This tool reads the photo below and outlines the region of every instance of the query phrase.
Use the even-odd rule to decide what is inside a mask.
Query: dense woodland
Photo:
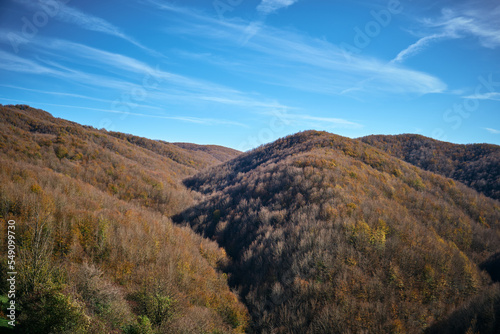
[[[224,250],[215,243],[196,235],[191,229],[175,226],[165,214],[179,211],[195,200],[178,180],[219,160],[208,154],[202,157],[175,145],[150,141],[127,135],[109,133],[51,117],[48,113],[23,106],[5,106],[0,108],[0,210],[2,236],[6,236],[6,220],[16,220],[17,266],[18,271],[16,296],[18,321],[16,333],[242,333],[248,321],[247,310],[227,285],[227,276],[219,270],[228,260]],[[0,266],[0,293],[4,304],[7,288],[6,252],[2,251]],[[210,147],[219,157],[232,152],[228,149]],[[0,248],[6,250],[6,237],[1,237]]]
[[[500,200],[500,146],[488,144],[479,144],[459,145],[435,140],[418,135],[405,134],[393,136],[375,135],[361,138],[362,141],[379,148],[396,157],[429,171],[440,174],[461,182],[492,198]]]
[[[399,154],[380,146],[381,140],[371,146],[364,142],[372,139],[353,140],[323,132],[309,131],[292,135],[244,154],[228,148],[181,143],[168,143],[93,128],[56,118],[43,111],[19,105],[0,107],[0,215],[2,235],[6,236],[6,220],[16,219],[18,282],[16,298],[19,304],[17,332],[24,333],[380,333],[499,333],[500,325],[500,202],[481,194],[448,176],[441,169],[431,173],[399,159]],[[497,146],[487,144],[483,154],[466,152],[459,171],[470,165],[470,180],[484,180],[498,171]],[[0,302],[5,313],[6,253],[2,251],[0,262]],[[436,144],[429,151],[455,168],[456,155]],[[0,239],[0,248],[6,250],[6,238]]]
[[[188,187],[209,196],[206,200],[176,216],[173,221],[184,222],[200,233],[216,240],[224,247],[233,260],[225,269],[231,274],[231,284],[238,288],[252,316],[251,331],[257,333],[420,333],[426,330],[432,333],[460,318],[462,333],[496,333],[499,323],[498,289],[487,273],[478,267],[500,249],[500,203],[448,178],[422,170],[361,142],[321,132],[310,131],[290,136],[240,156],[220,166],[205,170],[185,181]],[[476,312],[482,313],[482,309],[490,310],[493,315],[486,331]],[[482,306],[477,308],[465,307],[469,304]]]

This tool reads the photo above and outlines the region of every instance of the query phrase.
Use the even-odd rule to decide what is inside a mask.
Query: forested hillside
[[[0,111],[0,207],[1,230],[0,292],[2,304],[0,318],[5,319],[5,296],[9,288],[7,281],[7,220],[15,220],[16,266],[16,333],[243,333],[249,319],[246,309],[229,287],[226,275],[219,270],[229,259],[218,245],[197,235],[189,228],[173,225],[168,215],[187,207],[195,201],[193,194],[182,185],[181,179],[240,152],[214,146],[204,155],[167,143],[153,141],[128,135],[97,130],[53,117],[48,113],[25,106],[1,106]]]
[[[17,333],[212,333],[498,333],[500,329],[500,202],[439,174],[448,174],[473,187],[498,174],[498,147],[493,145],[461,146],[408,136],[411,162],[437,173],[428,172],[398,158],[407,149],[399,148],[400,137],[390,145],[377,136],[354,140],[323,132],[309,131],[292,135],[245,153],[218,146],[156,141],[126,134],[101,130],[56,118],[41,110],[21,105],[0,107],[0,217],[4,237],[8,220],[15,220],[16,270]],[[0,327],[5,322],[7,282],[7,252],[0,253]],[[8,238],[1,238],[0,247],[5,251]]]
[[[417,135],[406,134],[392,136],[376,135],[360,138],[362,141],[381,149],[394,156],[429,171],[440,174],[461,182],[492,198],[500,200],[500,146],[489,144],[478,144],[462,145],[443,142]]]
[[[251,314],[252,321],[251,333],[419,333],[438,329],[462,312],[459,326],[464,332],[494,333],[495,316],[499,316],[497,297],[490,298],[488,291],[498,291],[488,274],[478,267],[500,249],[500,203],[448,178],[419,169],[365,143],[322,132],[309,131],[287,137],[244,154],[220,166],[205,170],[185,181],[188,187],[208,196],[205,200],[174,217],[174,221],[187,223],[196,231],[217,241],[233,260],[227,267],[231,284],[238,288]],[[489,310],[489,331],[484,330],[478,316],[481,310]],[[476,308],[467,307],[468,303],[483,306]]]
[[[21,105],[0,107],[0,151],[3,156],[12,160],[49,168],[53,171],[67,175],[94,186],[120,199],[155,209],[165,214],[169,215],[182,209],[193,202],[190,194],[186,191],[180,180],[208,166],[216,164],[238,155],[238,151],[212,145],[203,155],[192,149],[186,149],[170,143],[156,141],[121,133],[102,131],[61,119],[56,119],[46,112]]]

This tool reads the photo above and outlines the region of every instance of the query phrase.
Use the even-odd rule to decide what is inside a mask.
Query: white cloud
[[[0,57],[3,61],[0,64],[0,68],[6,71],[24,73],[36,75],[47,75],[58,79],[71,81],[90,86],[91,87],[97,86],[115,89],[118,90],[128,91],[137,86],[132,83],[122,80],[115,79],[108,76],[93,74],[67,68],[52,61],[47,61],[45,65],[40,64],[40,61],[37,61],[20,57],[0,50]]]
[[[0,69],[8,71],[18,72],[23,73],[28,73],[40,75],[43,74],[56,75],[60,75],[63,73],[55,69],[44,66],[34,61],[20,57],[11,53],[0,50],[0,59],[3,59],[0,63]]]
[[[264,112],[262,114],[267,116],[276,117],[284,124],[288,126],[304,128],[325,129],[359,129],[364,127],[364,125],[341,118],[318,116],[292,111],[287,108],[277,108],[273,110]]]
[[[477,9],[475,5],[469,9],[465,9],[461,11],[447,10],[443,11],[443,18],[441,22],[437,22],[437,26],[441,26],[446,30],[477,38],[482,46],[493,49],[500,46],[500,5],[496,5],[496,7],[490,8],[490,6],[481,6],[482,9]]]
[[[496,101],[500,101],[500,93],[498,92],[490,92],[488,93],[487,93],[475,95],[464,96],[463,98],[468,99],[490,100]]]
[[[86,13],[74,7],[71,7],[65,4],[61,1],[57,1],[57,6],[50,7],[50,10],[43,1],[32,1],[14,0],[17,2],[33,10],[38,10],[51,11],[51,14],[54,13],[54,19],[58,20],[62,22],[72,24],[86,30],[98,32],[117,37],[151,53],[158,55],[156,52],[146,47],[125,33],[119,28],[111,23],[101,18],[88,13]]]
[[[283,108],[290,109],[290,107],[281,104],[277,102],[264,102],[255,100],[241,99],[232,99],[214,96],[199,96],[198,98],[202,100],[210,101],[215,102],[231,105],[243,106],[252,107],[261,107],[265,108],[274,109],[278,108],[283,109]]]
[[[134,41],[124,33],[117,27],[105,20],[101,18],[83,12],[75,8],[68,6],[64,4],[60,3],[60,10],[57,16],[60,20],[69,23],[74,24],[84,29],[93,31],[100,32],[122,38],[129,41]]]
[[[207,48],[225,46],[227,61],[218,61],[224,69],[242,73],[248,77],[269,84],[288,87],[304,91],[330,95],[339,95],[362,82],[362,86],[350,91],[361,91],[372,94],[383,92],[410,94],[425,94],[445,91],[448,87],[441,80],[429,74],[417,71],[392,63],[388,64],[382,61],[367,56],[354,54],[348,58],[343,49],[325,40],[316,39],[298,32],[268,26],[261,22],[253,25],[241,19],[218,20],[208,16],[203,16],[196,12],[184,12],[176,17],[178,23],[175,29],[170,27],[163,32],[170,34],[194,36],[203,40]],[[158,7],[178,13],[170,8]],[[240,52],[241,48],[246,48],[245,52]],[[250,29],[252,39],[248,38]],[[211,62],[207,56],[206,61]]]
[[[262,0],[262,2],[258,5],[257,10],[262,14],[267,15],[278,10],[282,8],[285,8],[290,6],[297,2],[299,0]]]
[[[500,134],[500,130],[495,129],[491,128],[484,128],[484,129],[493,134]]]
[[[78,94],[63,92],[48,91],[17,86],[9,85],[5,85],[1,84],[0,86],[3,87],[32,92],[40,93],[45,95],[49,95],[65,97],[71,97],[93,101],[102,102],[109,104],[115,103],[114,101],[107,99],[102,99],[90,96]],[[161,108],[143,104],[138,104],[137,107],[142,109],[163,110]]]
[[[362,128],[363,125],[354,122],[339,118],[325,117],[321,117],[313,116],[305,114],[285,114],[284,119],[288,120],[293,123],[304,126],[304,122],[306,122],[308,126],[311,126],[315,128],[344,128],[355,129]]]
[[[446,34],[432,34],[434,35],[427,36],[420,39],[416,42],[400,52],[391,62],[396,63],[402,63],[405,59],[414,55],[420,52],[428,46],[431,42],[446,38],[450,38],[450,36]]]
[[[209,125],[219,124],[226,125],[238,126],[243,127],[249,127],[242,123],[223,119],[205,118],[184,116],[168,115],[156,115],[148,114],[137,112],[130,112],[111,109],[107,109],[87,107],[78,106],[72,105],[58,104],[42,102],[28,101],[24,100],[12,99],[0,97],[0,100],[22,102],[20,103],[28,104],[32,106],[37,105],[44,105],[68,108],[79,109],[102,112],[142,117],[159,119],[174,120],[198,124]]]
[[[159,66],[153,67],[136,59],[116,53],[110,52],[65,40],[46,38],[39,38],[32,43],[36,47],[40,56],[35,60],[26,59],[0,50],[0,58],[4,60],[0,65],[0,69],[15,72],[48,75],[58,79],[86,85],[95,90],[96,86],[109,89],[108,95],[116,100],[109,100],[89,98],[98,101],[105,102],[125,110],[142,108],[149,109],[164,110],[166,104],[184,105],[189,104],[199,106],[211,110],[218,110],[222,105],[250,111],[272,110],[278,108],[294,109],[290,107],[256,93],[248,93],[208,81],[181,75],[163,70]],[[106,70],[100,75],[72,69],[58,63],[58,57],[65,59],[71,58],[73,63],[82,63],[92,67]],[[146,95],[149,105],[140,102],[142,98],[138,101],[130,101],[130,96],[136,92]],[[40,93],[81,98],[86,97],[69,93],[44,92],[35,90]],[[124,94],[129,95],[126,99],[125,104],[120,104],[121,98]],[[50,56],[50,60],[45,60],[43,55]],[[151,86],[144,85],[145,80]],[[197,120],[193,117],[192,122]]]
[[[391,62],[400,63],[409,57],[415,55],[430,46],[431,42],[435,42],[439,40],[472,37],[476,38],[483,47],[494,49],[500,46],[500,5],[494,8],[472,9],[457,8],[459,9],[443,9],[439,18],[435,19],[425,19],[420,21],[424,34],[419,40],[400,52]]]

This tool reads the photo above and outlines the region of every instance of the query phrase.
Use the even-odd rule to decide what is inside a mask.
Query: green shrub
[[[146,316],[138,316],[137,322],[136,324],[128,325],[123,328],[123,332],[126,334],[152,334],[153,332],[149,318]]]
[[[50,333],[85,333],[90,324],[90,319],[84,312],[83,306],[77,301],[71,297],[60,292],[50,291],[43,292],[31,295],[22,305],[19,321],[19,329],[21,333],[35,333],[39,334]]]
[[[59,145],[55,147],[55,152],[56,156],[60,159],[67,157],[69,152],[68,151],[66,147],[62,145]]]
[[[148,317],[151,321],[153,325],[157,326],[161,326],[163,323],[172,319],[175,313],[175,304],[177,303],[175,299],[165,294],[158,291],[150,292],[152,291],[142,291],[138,293],[132,298],[138,303],[138,309],[139,313]]]

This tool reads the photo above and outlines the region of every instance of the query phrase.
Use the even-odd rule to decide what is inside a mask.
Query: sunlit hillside
[[[0,213],[2,236],[6,235],[7,220],[15,220],[16,264],[18,272],[16,290],[17,319],[16,332],[24,333],[240,333],[244,331],[248,318],[246,309],[227,285],[227,276],[218,269],[228,261],[224,250],[215,243],[198,236],[188,228],[175,226],[167,215],[190,205],[195,200],[180,182],[181,178],[236,152],[223,148],[213,148],[203,156],[172,144],[156,142],[123,134],[109,133],[51,117],[48,113],[23,106],[5,106],[0,109]],[[0,275],[2,302],[7,290],[7,252],[2,252]],[[7,238],[1,238],[0,247],[6,249]]]
[[[182,179],[208,166],[216,164],[238,155],[240,152],[224,147],[210,146],[202,150],[195,145],[183,147],[179,145],[147,139],[131,135],[96,129],[53,117],[44,111],[26,106],[0,106],[0,149],[3,157],[41,167],[46,167],[54,171],[82,181],[120,199],[143,206],[153,208],[167,215],[174,213],[192,203],[191,194],[185,191],[181,183]]]

